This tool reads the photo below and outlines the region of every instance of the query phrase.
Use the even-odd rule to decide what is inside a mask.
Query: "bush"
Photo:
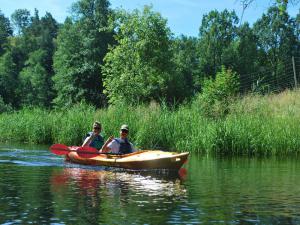
[[[197,101],[200,106],[201,110],[204,114],[206,116],[215,118],[229,114],[229,106],[233,101],[234,97],[238,92],[239,88],[239,84],[238,77],[235,72],[229,69],[227,71],[223,65],[221,72],[217,73],[215,79],[206,79],[204,82],[202,92],[199,96]]]
[[[11,106],[12,105],[6,104],[5,104],[2,97],[0,95],[0,113],[9,112],[11,112],[13,110]]]

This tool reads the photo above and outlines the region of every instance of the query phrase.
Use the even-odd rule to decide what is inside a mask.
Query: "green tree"
[[[3,102],[6,104],[16,105],[17,99],[16,93],[18,89],[18,84],[17,73],[15,65],[11,52],[7,51],[7,52],[3,54],[0,58],[0,96]]]
[[[80,66],[81,58],[80,52],[83,47],[80,38],[80,34],[70,18],[67,18],[63,26],[59,31],[58,36],[56,41],[57,45],[57,50],[54,55],[54,66],[55,74],[53,77],[54,85],[57,95],[54,101],[55,104],[61,106],[70,106],[76,102],[80,102],[84,97],[82,92],[79,88],[80,78],[78,75],[78,71],[80,71]]]
[[[2,96],[0,96],[0,114],[5,112],[9,112],[13,110],[10,104],[5,104],[3,100]]]
[[[122,101],[129,103],[148,102],[152,100],[159,101],[163,99],[171,102],[183,90],[177,85],[181,82],[176,79],[176,73],[172,73],[173,69],[171,43],[171,34],[170,29],[166,27],[166,20],[162,18],[160,14],[155,12],[151,11],[151,7],[146,6],[142,12],[135,10],[131,13],[124,11],[118,11],[115,18],[113,20],[115,23],[113,27],[116,32],[115,38],[118,45],[111,47],[105,58],[105,63],[102,69],[105,78],[104,80],[105,92],[108,96],[111,103]]]
[[[48,84],[47,79],[48,74],[44,66],[46,57],[45,58],[46,53],[44,50],[40,49],[31,53],[28,60],[25,62],[25,66],[20,74],[20,89],[22,93],[22,100],[21,104],[26,105],[40,106],[44,107],[49,106],[49,101],[48,103],[49,98],[52,94],[51,92],[52,90],[48,88]]]
[[[29,26],[30,22],[30,14],[29,10],[25,9],[16,9],[11,16],[12,23],[17,33],[18,34],[20,35],[25,29],[26,28]]]
[[[37,40],[36,41],[37,45],[39,49],[43,49],[46,53],[44,56],[45,58],[45,62],[44,66],[48,73],[48,77],[50,77],[50,79],[48,79],[49,86],[52,81],[51,82],[51,78],[54,74],[53,65],[53,57],[55,50],[54,40],[57,36],[58,28],[58,24],[55,19],[54,19],[50,13],[46,12],[45,16],[40,19],[37,26],[39,27],[37,33],[35,36]],[[52,83],[51,86],[52,88]]]
[[[59,106],[67,106],[78,102],[85,101],[98,107],[106,104],[106,100],[103,91],[101,67],[105,55],[108,49],[108,44],[113,42],[112,32],[104,28],[108,26],[108,17],[111,12],[109,8],[109,2],[106,0],[82,0],[75,3],[72,8],[73,17],[66,20],[62,28],[60,29],[56,43],[57,45],[57,50],[54,57],[54,63],[55,75],[53,79],[55,84],[55,89],[57,92],[57,96],[54,100],[54,103]]]
[[[219,12],[215,10],[208,14],[203,16],[202,23],[200,27],[199,38],[199,46],[198,50],[200,55],[200,69],[203,76],[209,76],[214,75],[220,70],[222,65],[229,66],[232,65],[226,65],[224,61],[224,57],[227,57],[227,54],[233,54],[228,50],[232,49],[231,43],[236,39],[237,34],[237,30],[238,18],[234,11],[230,12],[226,10]]]
[[[12,35],[12,28],[11,28],[9,19],[5,17],[1,10],[0,11],[0,57],[4,52],[4,47],[7,42],[8,37]]]
[[[54,40],[57,35],[58,25],[57,23],[50,13],[46,13],[44,17],[40,18],[38,10],[35,9],[34,15],[30,16],[29,11],[25,10],[16,10],[12,16],[15,24],[18,28],[19,34],[12,38],[10,42],[10,50],[12,53],[13,60],[16,66],[17,73],[21,79],[19,85],[19,91],[24,90],[18,97],[19,101],[22,105],[28,104],[49,107],[54,97],[53,84],[52,77],[54,73],[53,68]],[[44,94],[39,93],[37,98],[34,98],[38,89],[43,89]],[[42,86],[40,88],[36,86],[38,84]],[[14,107],[20,107],[17,103]]]
[[[288,5],[293,5],[295,6],[299,4],[299,0],[274,0],[275,4],[278,8],[280,13],[284,13],[287,9]],[[242,3],[243,9],[243,13],[248,7],[248,6],[252,4],[255,0],[240,0],[240,2]]]
[[[181,36],[174,39],[172,43],[173,57],[174,67],[175,71],[174,72],[176,76],[176,80],[183,86],[182,89],[183,90],[180,94],[182,99],[188,98],[194,95],[195,93],[200,91],[200,84],[201,82],[199,78],[199,56],[196,50],[198,46],[198,39],[191,37]]]
[[[297,42],[296,53],[294,54],[298,56],[299,54],[300,56],[300,9],[299,12],[296,16],[294,23],[294,32]]]
[[[257,74],[258,69],[258,59],[259,53],[257,45],[257,37],[254,33],[252,28],[250,27],[248,23],[245,23],[239,27],[237,31],[237,38],[234,43],[236,55],[234,59],[232,59],[232,69],[237,72],[240,76],[240,84],[241,86],[240,91],[244,92],[251,90],[251,79],[256,79],[256,77],[249,77],[250,74]]]
[[[285,88],[284,84],[287,84],[284,77],[281,77],[281,74],[284,74],[284,65],[286,62],[291,60],[291,56],[297,54],[299,44],[299,40],[295,34],[295,20],[290,18],[287,12],[282,12],[276,7],[272,7],[268,10],[267,14],[263,14],[262,18],[255,23],[253,28],[256,35],[258,39],[257,44],[261,52],[259,61],[263,63],[262,67],[266,68],[267,70],[271,70],[270,78],[273,82],[272,84],[276,89],[281,88]]]

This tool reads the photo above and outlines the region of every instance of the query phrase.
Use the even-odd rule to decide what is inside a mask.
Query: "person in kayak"
[[[113,136],[109,138],[103,146],[100,152],[108,152],[120,154],[126,154],[131,153],[136,151],[136,150],[133,145],[128,139],[129,129],[128,125],[122,125],[120,131],[120,138],[114,138]]]
[[[82,147],[88,146],[93,147],[99,150],[100,149],[101,149],[104,144],[104,139],[102,135],[100,134],[101,130],[102,127],[100,122],[96,121],[93,124],[93,131],[88,133],[82,145]]]

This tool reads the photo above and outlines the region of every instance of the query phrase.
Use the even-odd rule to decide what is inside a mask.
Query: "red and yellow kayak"
[[[117,167],[121,168],[137,170],[148,169],[158,169],[179,170],[182,166],[187,160],[189,154],[188,152],[180,153],[170,152],[166,152],[158,150],[144,150],[138,151],[133,153],[122,155],[100,154],[94,157],[90,158],[82,157],[75,151],[69,152],[66,156],[66,160],[71,162],[80,164],[100,166]]]

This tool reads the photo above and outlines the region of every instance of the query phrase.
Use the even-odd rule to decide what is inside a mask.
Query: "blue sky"
[[[212,10],[216,9],[220,11],[226,9],[231,10],[235,10],[238,16],[241,17],[242,11],[242,7],[239,0],[161,0],[110,0],[111,6],[113,8],[121,7],[127,10],[142,9],[144,5],[148,5],[152,4],[154,10],[160,12],[162,16],[168,20],[168,25],[173,33],[176,35],[184,34],[190,36],[198,36],[198,32],[203,15],[208,13]],[[23,9],[25,8],[29,10],[33,13],[34,8],[38,8],[40,17],[44,15],[46,11],[50,12],[57,21],[62,23],[69,14],[70,7],[72,3],[76,2],[76,0],[0,0],[0,9],[8,18],[13,13],[15,9]],[[251,24],[261,17],[262,13],[266,12],[267,8],[271,6],[275,0],[255,0],[245,12],[243,17],[243,21],[247,21]],[[299,11],[299,4],[296,6],[289,6],[289,14],[294,17]]]

